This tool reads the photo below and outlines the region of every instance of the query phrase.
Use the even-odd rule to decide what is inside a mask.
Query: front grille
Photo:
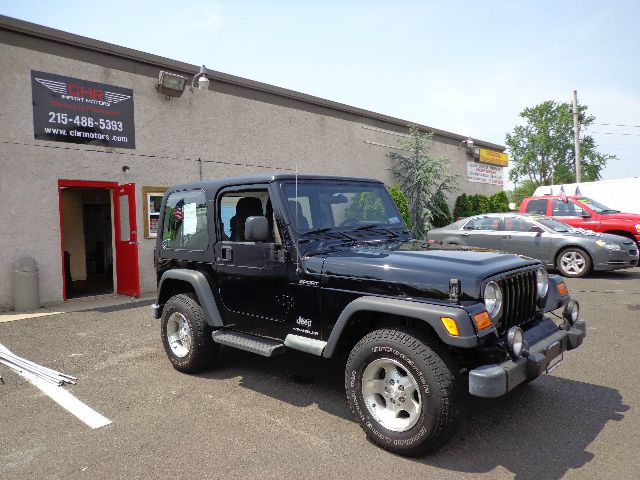
[[[503,293],[503,309],[499,324],[499,331],[505,331],[513,326],[519,326],[525,324],[533,319],[536,310],[537,298],[536,271],[532,270],[510,275],[497,281]]]

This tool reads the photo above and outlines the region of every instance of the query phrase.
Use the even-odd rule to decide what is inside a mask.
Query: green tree
[[[525,179],[537,186],[575,182],[575,163],[572,107],[570,103],[561,103],[553,101],[546,101],[533,107],[524,109],[519,115],[525,120],[525,125],[517,125],[512,132],[507,134],[505,140],[511,159],[511,168],[509,175],[510,181],[517,182]],[[581,121],[582,134],[580,139],[582,175],[582,181],[590,181],[599,180],[601,172],[608,161],[617,157],[598,152],[595,140],[583,132],[595,122],[595,117],[587,114],[587,107],[579,104],[578,108]]]
[[[434,213],[431,222],[434,228],[440,228],[449,225],[452,221],[451,215],[445,195],[441,194],[437,194],[434,199],[434,203],[437,207],[437,210],[434,210]]]
[[[453,215],[454,219],[456,219],[469,216],[470,209],[470,205],[469,198],[466,194],[467,193],[463,193],[457,197],[454,207]]]
[[[396,183],[389,188],[389,192],[399,210],[400,213],[404,221],[408,228],[411,228],[411,221],[408,203],[406,196],[402,192]]]
[[[435,215],[440,215],[444,213],[438,205],[438,197],[454,190],[456,186],[457,177],[447,173],[449,169],[450,159],[445,155],[436,156],[431,153],[432,141],[432,134],[422,132],[416,125],[409,125],[409,135],[399,141],[401,147],[408,155],[394,152],[388,154],[392,161],[392,172],[398,180],[399,187],[407,199],[409,208],[412,234],[416,239],[424,239],[428,230],[433,226],[432,220]]]
[[[507,192],[508,197],[510,202],[513,202],[518,209],[524,198],[532,196],[534,192],[537,187],[535,183],[529,180],[525,180],[515,187],[513,191]]]
[[[491,208],[491,212],[510,212],[509,205],[509,201],[506,192],[502,191],[495,194],[490,197]]]

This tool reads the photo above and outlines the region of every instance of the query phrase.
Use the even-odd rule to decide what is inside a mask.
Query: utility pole
[[[574,132],[575,154],[575,161],[576,183],[581,183],[581,160],[579,138],[579,115],[577,103],[577,92],[575,89],[573,92],[573,114]]]

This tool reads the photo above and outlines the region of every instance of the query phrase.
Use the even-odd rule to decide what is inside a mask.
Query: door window
[[[272,204],[267,189],[263,190],[241,191],[224,193],[220,198],[219,203],[219,222],[222,230],[221,234],[224,241],[241,242],[247,241],[244,233],[246,219],[252,216],[266,216],[269,226],[269,237],[266,242],[273,243],[277,235],[277,228],[275,222]]]
[[[500,222],[499,218],[493,217],[483,217],[474,219],[467,223],[464,227],[465,230],[490,231],[497,231],[499,228]]]
[[[533,213],[537,214],[546,215],[547,211],[548,199],[537,199],[535,200],[530,200],[527,205],[526,210],[527,213]]]
[[[531,231],[532,223],[522,218],[518,217],[506,217],[504,220],[504,230],[507,231],[527,232]]]
[[[168,197],[166,202],[163,223],[163,248],[170,249],[204,250],[208,247],[207,217],[206,197],[202,190],[175,192]]]
[[[553,199],[553,207],[552,216],[567,217],[580,217],[583,213],[583,209],[576,205],[574,202],[570,201],[564,202],[558,199]]]
[[[120,240],[121,241],[130,241],[131,230],[130,227],[129,204],[129,199],[128,195],[122,195],[118,197],[119,206]]]

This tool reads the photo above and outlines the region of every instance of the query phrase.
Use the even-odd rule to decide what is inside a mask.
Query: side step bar
[[[219,344],[233,347],[267,357],[271,357],[284,352],[286,348],[283,343],[239,332],[235,332],[226,330],[217,330],[212,333],[213,341]]]

